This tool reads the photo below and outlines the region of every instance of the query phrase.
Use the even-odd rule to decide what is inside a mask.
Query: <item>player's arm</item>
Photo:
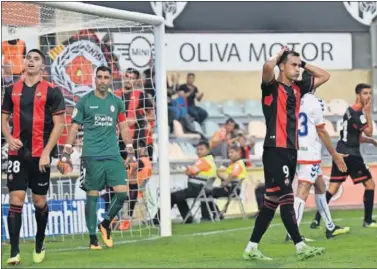
[[[16,150],[20,149],[23,145],[21,141],[18,139],[13,138],[10,131],[9,120],[13,110],[13,103],[11,97],[12,92],[12,88],[11,87],[7,87],[4,94],[2,107],[1,108],[1,131],[11,150]]]
[[[127,152],[129,154],[134,154],[134,150],[132,142],[132,138],[130,134],[130,130],[127,122],[124,113],[120,113],[118,117],[118,123],[120,131],[121,137],[123,141],[126,146]],[[121,116],[122,115],[124,116]]]
[[[363,131],[366,136],[371,137],[373,136],[373,127],[371,111],[371,99],[366,105],[364,109],[365,111],[366,124],[362,126],[361,125],[361,130]],[[360,120],[362,124],[364,123],[363,115],[360,118]]]
[[[316,127],[317,133],[323,143],[336,164],[341,171],[344,172],[348,170],[343,158],[347,155],[343,155],[337,152],[333,145],[331,141],[331,139],[326,129],[325,128],[325,122],[321,104],[318,101],[316,104],[311,107],[311,115],[313,116],[315,125]]]
[[[127,160],[127,162],[133,158],[135,152],[134,151],[132,138],[130,133],[129,124],[126,118],[125,110],[125,106],[123,102],[119,99],[118,102],[118,124],[120,131],[121,136],[123,141],[126,146],[126,150],[128,155],[126,162]]]
[[[265,84],[269,84],[273,81],[275,77],[274,70],[275,67],[279,61],[281,57],[285,51],[289,51],[287,47],[283,47],[282,50],[273,57],[272,57],[265,62],[263,66],[262,81]]]
[[[326,82],[330,79],[330,74],[326,71],[323,69],[313,65],[306,63],[303,60],[302,63],[302,67],[310,73],[311,73],[312,77],[312,80],[311,85],[312,83],[311,89],[316,89],[320,86]]]
[[[375,140],[375,139],[362,136],[361,135],[360,142],[363,143],[372,144],[377,147],[377,140]]]
[[[75,140],[77,136],[77,134],[80,128],[84,123],[85,105],[84,106],[85,98],[86,97],[82,97],[78,102],[75,107],[72,113],[72,117],[70,129],[67,136],[66,141],[66,143],[63,150],[63,153],[71,154],[72,152],[72,147]]]
[[[64,119],[65,109],[65,103],[64,98],[60,90],[55,87],[48,92],[47,101],[50,107],[50,112],[52,116],[53,120],[53,128],[47,143],[44,149],[44,154],[49,155],[57,143],[64,130],[64,125],[65,117]]]

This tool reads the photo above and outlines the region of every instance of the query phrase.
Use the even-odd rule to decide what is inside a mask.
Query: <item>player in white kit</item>
[[[317,208],[326,224],[326,237],[329,238],[349,232],[349,227],[342,227],[338,226],[333,223],[328,204],[325,197],[326,187],[322,174],[321,167],[321,161],[322,141],[325,146],[331,155],[334,161],[341,171],[347,171],[346,165],[343,159],[346,155],[339,154],[332,145],[330,137],[325,128],[324,111],[324,105],[322,100],[318,98],[312,93],[306,93],[301,100],[298,134],[299,138],[299,147],[297,161],[298,164],[296,174],[298,181],[298,185],[294,205],[298,225],[300,224],[303,214],[306,200],[307,200],[311,186],[314,185],[315,189],[315,198]]]

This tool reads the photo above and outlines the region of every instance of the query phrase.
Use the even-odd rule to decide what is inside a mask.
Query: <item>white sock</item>
[[[332,219],[328,204],[326,200],[326,196],[324,192],[323,194],[317,194],[315,195],[316,203],[317,208],[320,214],[326,225],[326,228],[331,231],[335,228],[335,226],[332,220]]]
[[[246,252],[249,252],[253,249],[258,249],[258,243],[256,243],[249,241],[245,249]]]
[[[295,245],[297,251],[303,247],[304,247],[307,245],[303,242],[305,241],[302,241],[298,243]]]
[[[303,216],[305,205],[305,201],[298,197],[295,197],[294,200],[294,208],[297,222],[297,226],[299,226],[301,222]]]

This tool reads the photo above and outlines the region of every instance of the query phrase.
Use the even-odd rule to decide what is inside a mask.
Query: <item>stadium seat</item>
[[[221,112],[218,105],[215,103],[211,101],[204,101],[200,102],[199,106],[206,110],[210,118],[211,117],[222,117],[224,116]]]
[[[338,135],[334,128],[333,124],[328,120],[325,120],[325,127],[331,138],[332,137],[337,137]]]
[[[259,101],[255,100],[249,100],[245,102],[244,107],[245,114],[253,116],[263,116],[262,104]]]
[[[248,131],[249,135],[255,136],[257,138],[264,138],[266,134],[266,126],[264,122],[260,121],[252,121],[254,120],[250,121],[248,127]]]
[[[331,116],[335,115],[330,111],[329,105],[324,101],[323,100],[324,108],[324,116]]]
[[[195,130],[199,132],[204,134],[204,132],[200,124],[196,121],[194,121],[194,124]]]
[[[243,106],[238,102],[233,100],[227,100],[229,101],[225,101],[222,105],[222,109],[223,113],[224,114],[231,117],[238,117],[245,116],[245,112],[244,114],[241,107]]]
[[[346,110],[349,106],[349,104],[343,99],[332,99],[329,103],[329,108],[332,114],[333,113],[335,115],[340,115],[340,116],[344,115],[344,114]]]
[[[253,147],[254,151],[254,152],[255,153],[250,156],[251,160],[260,160],[262,158],[263,152],[263,147],[264,141],[258,141],[257,143],[256,141],[254,148]]]
[[[339,119],[339,121],[338,119],[335,125],[336,127],[335,129],[337,134],[340,135],[340,130],[341,132],[342,128],[343,119]]]
[[[213,136],[218,129],[220,128],[219,124],[216,124],[218,123],[211,121],[207,120],[204,122],[205,134],[209,137],[213,137]]]
[[[239,121],[236,121],[236,122],[238,125],[240,130],[245,131],[247,131],[243,123]]]
[[[176,120],[173,121],[174,135],[177,137],[183,138],[196,139],[200,139],[200,135],[199,134],[195,134],[187,133],[189,134],[184,133],[184,131],[182,126],[180,122]]]

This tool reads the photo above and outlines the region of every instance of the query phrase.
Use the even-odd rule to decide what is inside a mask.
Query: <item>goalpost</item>
[[[155,122],[157,133],[148,136],[154,140],[154,164],[157,162],[153,177],[155,181],[150,188],[153,198],[151,203],[155,203],[159,200],[161,210],[160,219],[160,236],[172,236],[170,201],[170,175],[168,150],[169,146],[169,131],[168,126],[164,36],[165,32],[164,19],[158,16],[110,8],[77,2],[2,2],[2,39],[3,45],[10,40],[18,45],[18,38],[26,44],[26,50],[37,48],[42,50],[46,55],[46,73],[43,74],[44,78],[55,84],[62,92],[65,98],[67,108],[66,119],[70,118],[72,109],[79,98],[93,88],[94,76],[93,72],[97,66],[104,64],[112,68],[113,74],[113,81],[112,90],[120,90],[124,87],[125,71],[131,67],[142,74],[145,70],[151,77],[133,81],[134,88],[143,92],[155,92],[156,101],[150,97],[150,101],[156,105],[152,111],[156,111]],[[74,219],[83,214],[83,207],[78,201],[64,202],[64,208],[69,207],[68,214],[64,216],[54,212],[53,220],[60,223],[53,223],[54,228],[64,227],[69,220],[72,226],[67,229],[74,233],[85,230],[83,224],[72,223]],[[59,194],[49,192],[50,199],[70,200],[65,196],[77,191],[78,184],[74,185],[70,182],[64,185],[69,176],[60,175],[55,187]],[[16,74],[17,67],[7,61],[18,55],[2,55],[2,79],[9,84],[21,76]],[[30,204],[30,208],[24,208],[23,221],[35,226],[35,222]],[[2,194],[6,189],[6,179],[3,172],[7,169],[2,167]],[[2,216],[2,234],[7,233],[5,225],[7,217]],[[148,123],[144,128],[144,135],[152,130],[152,125]],[[26,229],[33,230],[29,227],[23,226],[21,234],[27,234]],[[152,89],[144,88],[146,84],[152,85]],[[5,194],[2,203],[2,208],[7,199]],[[64,144],[64,136],[59,144]],[[148,216],[149,220],[155,216]],[[68,194],[64,192],[68,188]],[[150,83],[145,83],[149,79]],[[154,208],[156,214],[156,204]]]

